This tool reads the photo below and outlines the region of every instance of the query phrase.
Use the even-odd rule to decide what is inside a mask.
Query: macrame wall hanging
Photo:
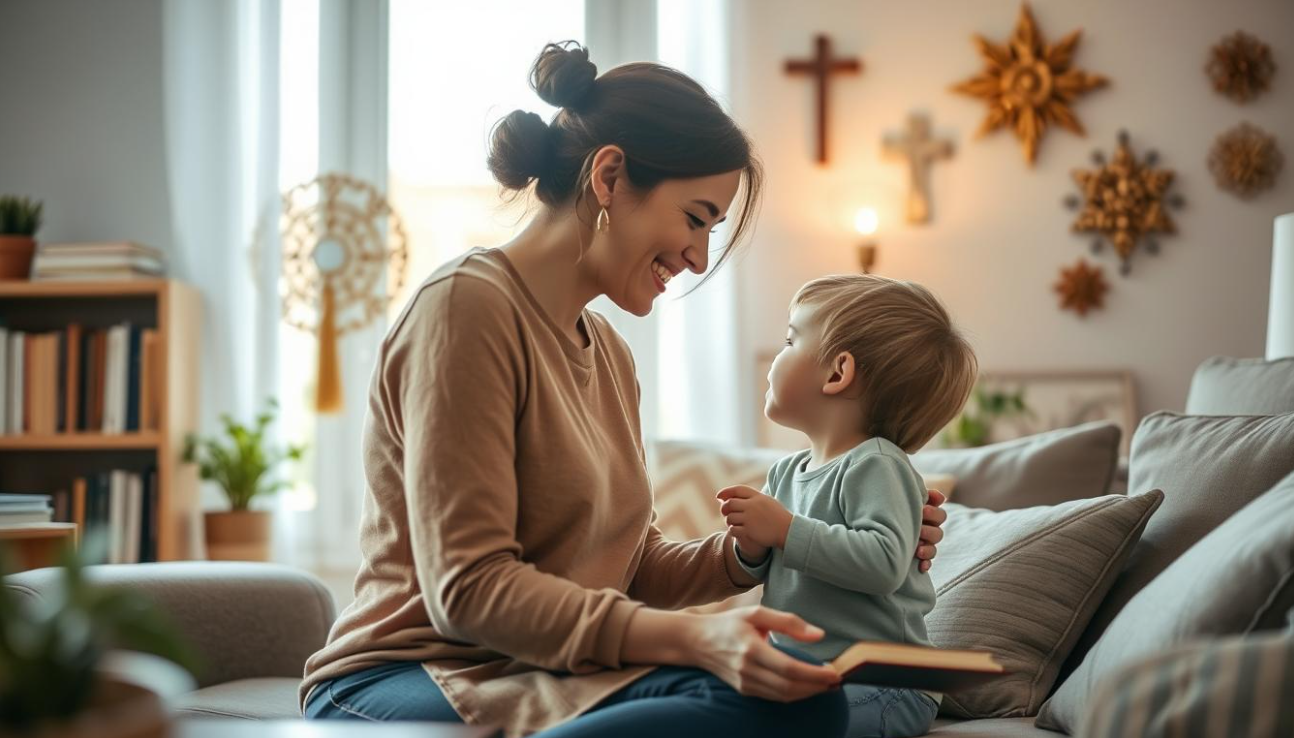
[[[328,173],[296,186],[283,194],[281,218],[282,256],[281,316],[291,326],[318,335],[318,357],[315,408],[320,413],[337,413],[344,407],[337,342],[347,333],[364,327],[382,314],[403,286],[408,258],[404,225],[382,194],[372,184],[344,174]]]

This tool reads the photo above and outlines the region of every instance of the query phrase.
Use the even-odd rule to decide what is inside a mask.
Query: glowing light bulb
[[[868,207],[863,207],[858,210],[854,218],[854,226],[858,233],[864,236],[869,236],[875,233],[879,224],[879,219],[875,209]]]

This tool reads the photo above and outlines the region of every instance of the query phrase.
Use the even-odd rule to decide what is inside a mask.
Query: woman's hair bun
[[[514,110],[498,122],[492,131],[487,162],[489,169],[496,180],[508,189],[522,190],[533,180],[541,177],[549,170],[552,159],[553,142],[549,127],[538,114],[521,110]]]
[[[531,71],[531,85],[541,99],[554,106],[577,111],[591,99],[597,72],[597,66],[589,60],[588,50],[574,41],[547,44],[536,59]]]

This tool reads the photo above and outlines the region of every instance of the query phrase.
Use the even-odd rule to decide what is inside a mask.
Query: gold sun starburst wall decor
[[[280,219],[282,243],[282,313],[284,321],[301,330],[319,335],[318,375],[315,406],[320,413],[337,412],[343,407],[337,341],[343,334],[363,327],[382,314],[403,285],[409,255],[402,221],[374,185],[346,174],[327,173],[284,192]]]
[[[1244,199],[1249,199],[1272,187],[1283,165],[1283,156],[1274,137],[1261,129],[1246,122],[1231,129],[1218,137],[1208,156],[1208,165],[1219,187]]]
[[[1205,69],[1216,91],[1238,103],[1246,103],[1268,90],[1276,69],[1270,47],[1251,34],[1237,30],[1233,35],[1225,37],[1212,47]]]
[[[1110,289],[1104,278],[1101,267],[1090,267],[1085,260],[1081,258],[1076,264],[1069,268],[1062,267],[1060,277],[1053,287],[1060,297],[1060,308],[1074,311],[1081,317],[1085,317],[1090,310],[1103,308],[1105,294]]]
[[[1079,135],[1085,135],[1084,128],[1070,107],[1079,96],[1109,83],[1105,77],[1072,68],[1073,57],[1082,29],[1073,31],[1054,44],[1046,43],[1034,20],[1029,6],[1026,2],[1021,8],[1016,27],[1011,37],[1003,44],[996,44],[979,35],[973,36],[973,41],[986,64],[981,73],[952,87],[953,91],[986,100],[990,111],[975,135],[979,138],[1001,127],[1010,127],[1022,144],[1026,163],[1031,167],[1035,162],[1039,144],[1048,127],[1057,125]]]
[[[1065,201],[1070,208],[1080,210],[1071,227],[1072,232],[1096,234],[1092,244],[1092,253],[1100,253],[1106,240],[1110,243],[1121,260],[1120,273],[1125,276],[1129,274],[1133,252],[1140,244],[1150,254],[1158,253],[1157,235],[1176,233],[1176,227],[1168,211],[1184,204],[1181,196],[1168,192],[1175,176],[1172,170],[1156,168],[1159,155],[1151,149],[1140,161],[1132,152],[1127,131],[1120,131],[1115,153],[1108,161],[1100,151],[1094,152],[1092,159],[1098,168],[1090,170],[1073,169],[1072,176],[1081,189],[1081,196],[1070,195]]]

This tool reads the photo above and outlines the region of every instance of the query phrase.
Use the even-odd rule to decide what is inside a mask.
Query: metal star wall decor
[[[1073,170],[1072,175],[1082,191],[1082,197],[1071,195],[1064,200],[1068,207],[1079,210],[1079,215],[1070,228],[1073,232],[1097,234],[1091,245],[1093,253],[1100,253],[1105,239],[1110,242],[1121,259],[1120,272],[1125,277],[1131,271],[1130,259],[1137,246],[1144,241],[1144,249],[1151,254],[1157,254],[1159,246],[1154,234],[1173,234],[1177,230],[1168,212],[1169,208],[1180,208],[1183,204],[1181,197],[1167,192],[1175,176],[1173,171],[1154,168],[1159,156],[1153,150],[1146,153],[1143,161],[1138,161],[1130,149],[1128,133],[1121,130],[1114,155],[1108,163],[1101,151],[1094,152],[1092,159],[1099,168],[1091,170]]]
[[[995,44],[978,35],[972,38],[985,63],[985,68],[979,75],[954,85],[951,90],[988,101],[989,112],[975,137],[981,137],[999,128],[1010,126],[1022,144],[1026,162],[1031,167],[1035,162],[1039,143],[1049,125],[1057,125],[1079,135],[1085,135],[1083,127],[1070,107],[1077,97],[1109,83],[1105,77],[1071,68],[1072,58],[1081,34],[1081,29],[1072,32],[1053,45],[1046,43],[1038,30],[1029,6],[1026,2],[1021,8],[1016,27],[1010,39],[1005,44]]]
[[[1080,317],[1085,317],[1089,310],[1102,308],[1105,294],[1110,288],[1104,279],[1103,270],[1099,267],[1090,267],[1082,258],[1071,268],[1062,267],[1060,279],[1054,284],[1054,289],[1060,296],[1060,308],[1076,311]]]

